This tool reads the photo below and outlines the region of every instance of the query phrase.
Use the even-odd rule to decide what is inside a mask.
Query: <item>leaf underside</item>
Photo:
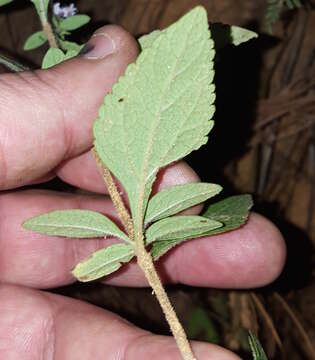
[[[99,250],[95,252],[87,259],[77,264],[72,273],[78,280],[82,282],[86,282],[98,279],[110,274],[116,271],[121,267],[122,263],[126,263],[130,261],[135,255],[134,248],[132,245],[124,244],[115,244]]]
[[[220,222],[212,220],[199,216],[173,216],[156,222],[148,228],[145,234],[146,236],[146,244],[149,244],[158,241],[178,240],[183,241],[200,236],[207,231],[219,228],[223,225]]]
[[[108,235],[118,237],[126,241],[129,241],[128,237],[109,219],[105,216],[96,212],[88,210],[81,210],[75,209],[73,210],[60,210],[54,211],[34,217],[24,222],[23,227],[37,232],[43,234],[54,236],[58,236],[78,238],[90,238],[103,237]]]
[[[201,203],[218,194],[222,189],[220,185],[205,183],[191,183],[185,184],[177,185],[164,189],[153,196],[149,201],[145,216],[145,224],[151,223],[155,221],[159,220],[178,213],[193,206]]]
[[[203,217],[216,221],[223,224],[223,226],[206,231],[199,236],[209,236],[224,233],[238,228],[245,223],[249,215],[249,211],[253,204],[251,195],[240,195],[238,196],[233,196],[212,205],[210,205],[203,215]],[[167,241],[158,241],[154,242],[151,250],[151,254],[155,261],[157,260],[171,249],[185,240],[179,239],[171,239]]]
[[[214,50],[208,27],[206,11],[201,7],[197,7],[163,32],[153,43],[140,54],[135,64],[129,65],[125,74],[113,88],[113,92],[105,97],[105,101],[99,112],[99,116],[94,125],[95,148],[102,161],[118,179],[127,191],[135,227],[142,226],[145,210],[153,182],[159,169],[185,156],[207,142],[207,136],[213,125],[212,117],[215,109],[213,104],[215,99],[213,80],[214,74],[213,66]]]

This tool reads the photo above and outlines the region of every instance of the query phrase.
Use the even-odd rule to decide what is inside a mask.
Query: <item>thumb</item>
[[[8,189],[27,184],[49,175],[58,164],[66,159],[80,154],[88,150],[92,145],[92,125],[104,96],[123,73],[127,65],[136,59],[138,52],[138,45],[129,33],[117,26],[105,26],[96,32],[77,57],[47,70],[39,70],[14,74],[0,75],[0,190]]]

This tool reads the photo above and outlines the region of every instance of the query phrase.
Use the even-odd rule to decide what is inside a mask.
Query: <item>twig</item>
[[[44,6],[43,0],[38,0],[39,6],[39,16],[42,26],[43,32],[44,32],[46,36],[48,41],[51,48],[58,48],[58,47],[54,33],[50,23],[47,18],[45,8],[45,4]]]
[[[291,309],[287,303],[278,293],[274,293],[274,298],[281,304],[283,308],[287,313],[295,325],[302,338],[305,342],[307,348],[312,359],[315,359],[315,350],[309,337],[303,327],[301,323],[297,317]]]
[[[145,249],[144,245],[143,234],[140,239],[136,237],[140,235],[136,233],[135,241],[137,245],[137,254],[138,264],[144,273],[157,298],[172,332],[178,347],[184,360],[197,360],[193,354],[188,340],[184,330],[169,299],[158,275],[154,266],[152,258],[150,254]],[[139,244],[143,244],[142,246]]]
[[[108,190],[110,196],[112,200],[116,210],[129,237],[133,242],[134,238],[134,234],[133,223],[129,213],[125,206],[112,176],[109,170],[104,164],[97,153],[94,147],[93,152],[96,159],[98,165],[102,171],[103,177]]]
[[[270,330],[273,337],[281,352],[283,351],[283,346],[280,338],[272,319],[266,310],[264,306],[258,297],[254,293],[250,293],[250,295],[257,309],[260,313],[265,321],[267,326]]]

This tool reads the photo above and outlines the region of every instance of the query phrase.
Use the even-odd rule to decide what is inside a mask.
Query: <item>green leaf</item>
[[[43,59],[42,65],[42,69],[46,69],[54,66],[58,64],[70,59],[74,57],[78,54],[79,50],[68,50],[66,54],[61,50],[57,48],[50,48],[46,53]]]
[[[34,217],[23,223],[23,228],[35,231],[41,234],[79,238],[88,238],[103,237],[108,235],[118,237],[128,242],[129,242],[129,238],[109,219],[105,216],[99,213],[93,211],[76,209],[74,210],[60,210],[54,211]]]
[[[86,260],[77,264],[72,273],[78,280],[82,282],[86,282],[98,279],[110,274],[114,272],[120,268],[122,263],[126,263],[130,261],[135,255],[134,248],[132,245],[122,244],[115,244],[102,249],[95,252]]]
[[[49,0],[30,0],[34,5],[41,19],[43,16],[47,17],[49,2]]]
[[[123,185],[128,194],[133,218],[136,230],[141,228],[152,185],[159,169],[187,155],[207,142],[207,136],[213,125],[212,117],[214,113],[215,88],[212,84],[214,75],[213,60],[215,54],[208,26],[206,11],[201,7],[197,7],[167,29],[153,42],[152,46],[144,50],[139,56],[135,64],[129,65],[125,74],[113,88],[112,93],[106,96],[104,104],[100,109],[98,118],[94,125],[95,148],[102,161],[119,180]]]
[[[244,224],[248,218],[249,214],[249,211],[253,205],[253,201],[251,195],[245,194],[247,195],[241,195],[233,196],[211,205],[208,208],[203,214],[204,217],[223,223],[223,227],[206,233],[205,235],[211,235],[218,234],[233,230],[238,228]]]
[[[42,64],[42,69],[46,69],[54,66],[60,63],[65,60],[65,55],[62,50],[61,50],[57,48],[50,48],[46,53],[43,59]]]
[[[85,45],[80,45],[74,42],[72,42],[64,40],[60,40],[60,43],[63,49],[67,51],[75,51],[77,55],[84,46]]]
[[[220,222],[212,220],[199,216],[175,216],[163,219],[156,222],[148,228],[145,234],[146,240],[146,244],[149,244],[158,241],[178,240],[182,241],[200,236],[207,231],[221,227],[222,225]]]
[[[83,26],[88,23],[91,19],[88,15],[74,15],[60,21],[59,26],[61,30],[63,30],[70,31],[75,30]]]
[[[253,204],[251,195],[241,195],[239,196],[233,196],[212,205],[210,205],[202,217],[204,217],[223,224],[223,226],[207,231],[198,236],[209,236],[227,232],[238,228],[245,223],[249,215],[249,211]],[[171,240],[154,242],[151,251],[152,257],[156,260],[166,253],[181,242],[181,240]]]
[[[24,50],[26,51],[34,49],[39,47],[46,43],[47,39],[47,38],[45,34],[43,31],[38,31],[30,36],[26,41],[24,45]]]
[[[0,64],[2,64],[4,66],[9,70],[13,72],[29,71],[29,68],[20,63],[15,60],[10,59],[0,54]]]
[[[266,355],[259,341],[255,335],[251,332],[249,332],[249,338],[248,336],[249,342],[253,356],[253,359],[256,360],[268,360]]]
[[[142,50],[143,50],[152,46],[153,42],[164,32],[160,30],[156,30],[148,34],[141,36],[138,40],[139,43]]]
[[[173,186],[165,189],[153,196],[148,203],[145,219],[145,224],[147,224],[178,213],[179,212],[205,201],[219,193],[222,189],[222,187],[218,185],[205,183],[191,183],[189,184],[185,184]]]
[[[3,6],[8,4],[14,1],[15,0],[0,0],[0,6]]]
[[[231,26],[219,23],[215,23],[210,25],[210,27],[215,44],[216,51],[228,45],[233,45],[237,46],[254,38],[258,38],[258,34],[252,31],[236,26]]]

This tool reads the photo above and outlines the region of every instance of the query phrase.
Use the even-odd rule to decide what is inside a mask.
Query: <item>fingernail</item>
[[[114,53],[116,49],[115,43],[113,40],[107,33],[103,32],[99,32],[99,33],[94,34],[89,41],[82,49],[79,54],[81,56],[84,58],[93,60],[97,60],[105,58],[105,57]]]

